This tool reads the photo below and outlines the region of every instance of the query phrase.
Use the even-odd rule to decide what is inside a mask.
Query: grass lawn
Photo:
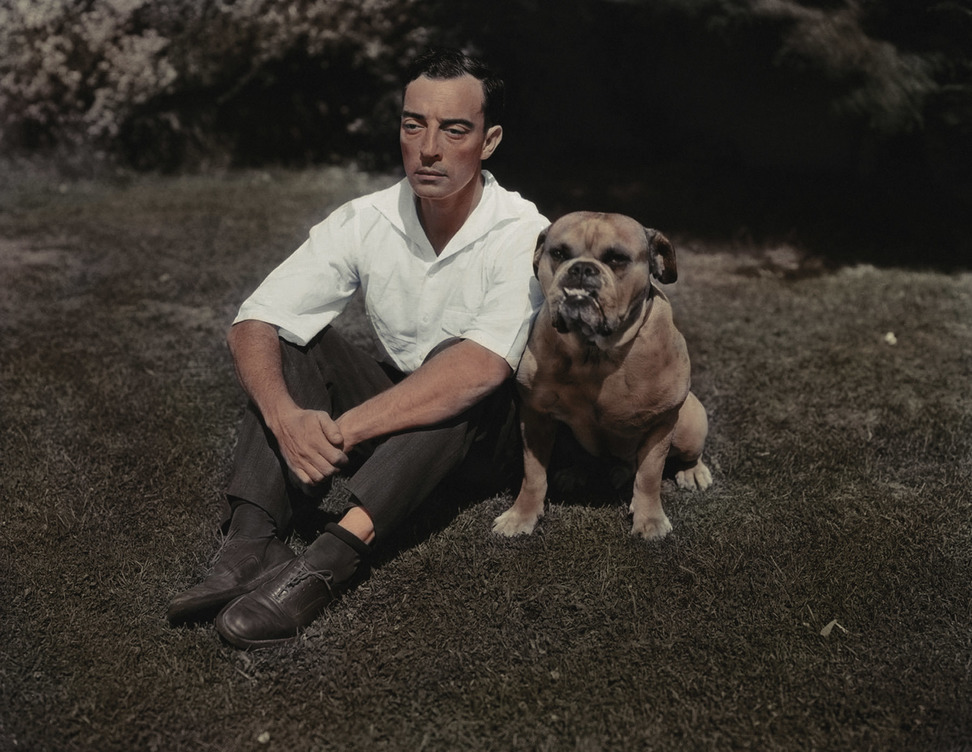
[[[676,236],[681,279],[667,290],[693,358],[694,389],[709,410],[713,490],[693,495],[667,484],[662,495],[675,532],[658,544],[630,538],[622,504],[572,497],[551,504],[536,535],[506,541],[490,534],[491,520],[511,502],[511,493],[444,498],[445,512],[417,522],[360,587],[337,603],[293,646],[247,654],[223,645],[212,626],[171,629],[163,616],[170,597],[203,577],[219,544],[214,525],[243,400],[222,338],[242,298],[337,202],[389,182],[388,178],[331,169],[301,173],[234,173],[222,177],[142,178],[96,183],[22,179],[0,190],[0,488],[4,510],[0,522],[0,750],[654,750],[693,749],[972,750],[972,449],[972,274],[840,263],[784,246],[755,247]],[[366,338],[360,312],[343,321],[352,338]]]

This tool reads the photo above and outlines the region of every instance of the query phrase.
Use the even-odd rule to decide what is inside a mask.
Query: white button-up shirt
[[[482,199],[457,234],[437,257],[420,223],[414,195],[406,179],[387,189],[347,202],[310,231],[309,238],[263,282],[241,307],[236,322],[255,318],[277,327],[282,337],[301,346],[308,343],[343,310],[356,290],[363,290],[366,313],[389,362],[404,373],[415,371],[438,343],[453,337],[468,339],[503,357],[515,369],[525,346],[530,318],[543,299],[531,265],[538,235],[548,223],[532,203],[501,187],[487,171]]]

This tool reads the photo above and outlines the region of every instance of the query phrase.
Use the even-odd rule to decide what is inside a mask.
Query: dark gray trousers
[[[351,454],[349,489],[356,501],[367,511],[373,522],[378,543],[396,529],[447,476],[462,465],[474,443],[487,444],[482,454],[489,457],[507,454],[503,445],[516,442],[518,431],[514,417],[511,381],[458,417],[434,426],[394,435],[356,447]],[[284,377],[293,399],[303,408],[326,411],[334,418],[393,385],[405,376],[391,367],[380,364],[329,327],[304,348],[280,339]],[[276,441],[252,402],[247,406],[242,422],[226,496],[256,504],[271,514],[281,532],[289,528],[292,517],[292,501],[307,491],[294,478],[278,450]],[[441,344],[429,358],[454,341]]]

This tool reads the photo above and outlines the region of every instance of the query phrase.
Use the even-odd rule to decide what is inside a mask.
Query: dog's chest
[[[678,335],[644,338],[622,358],[581,351],[565,345],[563,339],[549,337],[531,342],[518,375],[524,400],[534,409],[568,425],[580,443],[592,454],[623,456],[633,453],[659,416],[680,405],[688,392],[690,367],[683,340]]]
[[[652,377],[642,358],[618,363],[605,359],[592,361],[570,356],[562,352],[547,352],[534,362],[534,374],[524,384],[527,388],[524,396],[532,408],[568,425],[580,443],[591,453],[623,456],[634,452],[655,419],[682,399],[687,386],[682,387],[669,378],[657,379]],[[669,360],[665,352],[654,352],[653,356],[657,365],[659,360]]]

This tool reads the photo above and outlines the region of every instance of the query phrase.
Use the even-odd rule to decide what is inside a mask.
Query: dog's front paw
[[[631,531],[631,535],[635,536],[639,535],[647,540],[658,540],[668,535],[672,531],[672,526],[667,516],[663,511],[660,517],[647,517],[639,518],[636,514]]]
[[[524,512],[515,505],[495,519],[492,529],[494,533],[508,537],[524,534],[529,534],[533,532],[539,519],[542,515],[542,511],[538,513],[533,511]]]
[[[708,489],[712,484],[712,476],[710,471],[700,459],[692,466],[676,473],[675,479],[679,488],[690,490],[696,490],[703,491]]]

